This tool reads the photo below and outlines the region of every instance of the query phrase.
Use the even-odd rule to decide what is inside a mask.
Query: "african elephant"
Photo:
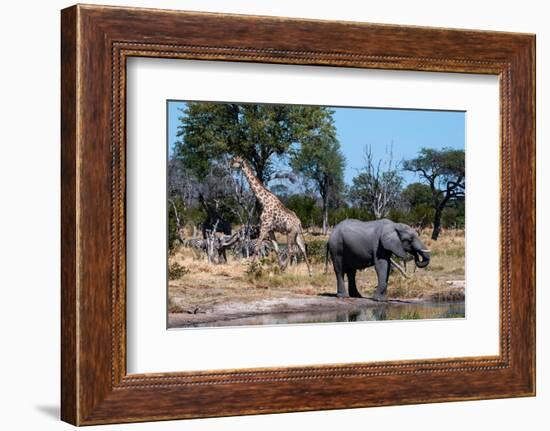
[[[417,267],[424,268],[430,263],[430,252],[420,239],[416,232],[409,226],[386,219],[367,222],[351,219],[346,219],[334,227],[327,244],[327,260],[330,253],[337,281],[337,297],[362,297],[357,288],[355,278],[357,270],[373,266],[375,267],[379,282],[373,299],[385,301],[392,254],[404,259],[409,254],[413,255]],[[344,281],[344,273],[348,280],[348,292],[346,292]]]

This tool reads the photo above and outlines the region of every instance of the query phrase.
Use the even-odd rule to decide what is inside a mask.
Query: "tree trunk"
[[[328,200],[325,196],[323,199],[323,224],[322,231],[323,235],[326,235],[328,231],[328,204],[327,200]]]
[[[436,208],[435,214],[434,215],[433,228],[432,237],[431,235],[432,240],[437,240],[441,230],[441,220],[443,209],[444,208]]]

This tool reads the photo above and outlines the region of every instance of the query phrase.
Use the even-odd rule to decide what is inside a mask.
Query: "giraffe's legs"
[[[292,259],[294,255],[294,249],[293,236],[292,232],[287,234],[287,250],[286,254],[287,254],[285,262],[281,262],[280,264],[281,270],[285,270],[287,266],[292,264]]]
[[[285,264],[282,268],[284,270],[294,257],[297,261],[297,255],[296,248],[297,246],[303,256],[307,266],[308,270],[309,276],[312,276],[312,273],[305,246],[305,242],[301,233],[299,230],[292,230],[287,236],[287,247],[288,255]]]
[[[252,262],[253,263],[255,262],[259,254],[264,240],[267,236],[269,232],[266,225],[262,224],[260,228],[260,231],[256,245],[254,250]]]
[[[303,239],[303,235],[300,231],[296,235],[296,243],[304,257],[308,270],[309,275],[310,277],[312,276],[312,272],[309,261],[307,256],[304,238]]]
[[[282,264],[280,252],[274,231],[270,231],[269,234],[271,242],[276,253],[279,266],[282,270]]]

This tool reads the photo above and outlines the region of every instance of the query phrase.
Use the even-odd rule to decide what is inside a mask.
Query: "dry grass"
[[[208,264],[204,255],[190,249],[178,248],[170,258],[169,265],[178,269],[179,276],[169,281],[169,308],[171,312],[191,312],[225,302],[235,302],[250,303],[264,299],[288,297],[308,297],[326,294],[334,294],[336,290],[336,280],[330,264],[328,273],[324,275],[324,263],[319,262],[312,264],[313,276],[309,277],[304,263],[288,267],[284,273],[280,270],[274,257],[265,259],[258,263],[256,268],[251,268],[250,260],[237,260],[230,256],[227,264],[219,265]],[[432,251],[432,260],[426,269],[415,269],[413,261],[408,263],[407,271],[411,278],[406,279],[396,271],[390,276],[388,294],[390,298],[419,298],[437,300],[458,300],[463,298],[463,288],[448,285],[450,281],[464,281],[464,231],[446,231],[437,242],[429,239],[429,231],[422,235],[422,240]],[[358,288],[364,296],[372,296],[377,283],[376,274],[372,267],[357,273]],[[326,240],[327,237],[306,235],[306,241],[319,240]]]

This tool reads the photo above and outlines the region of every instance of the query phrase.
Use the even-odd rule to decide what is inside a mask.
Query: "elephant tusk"
[[[419,251],[422,251],[420,252],[427,253],[431,253],[431,250],[429,249],[423,249]]]
[[[396,262],[392,259],[390,257],[390,261],[393,266],[398,269],[405,278],[410,278],[406,273],[404,269]]]

